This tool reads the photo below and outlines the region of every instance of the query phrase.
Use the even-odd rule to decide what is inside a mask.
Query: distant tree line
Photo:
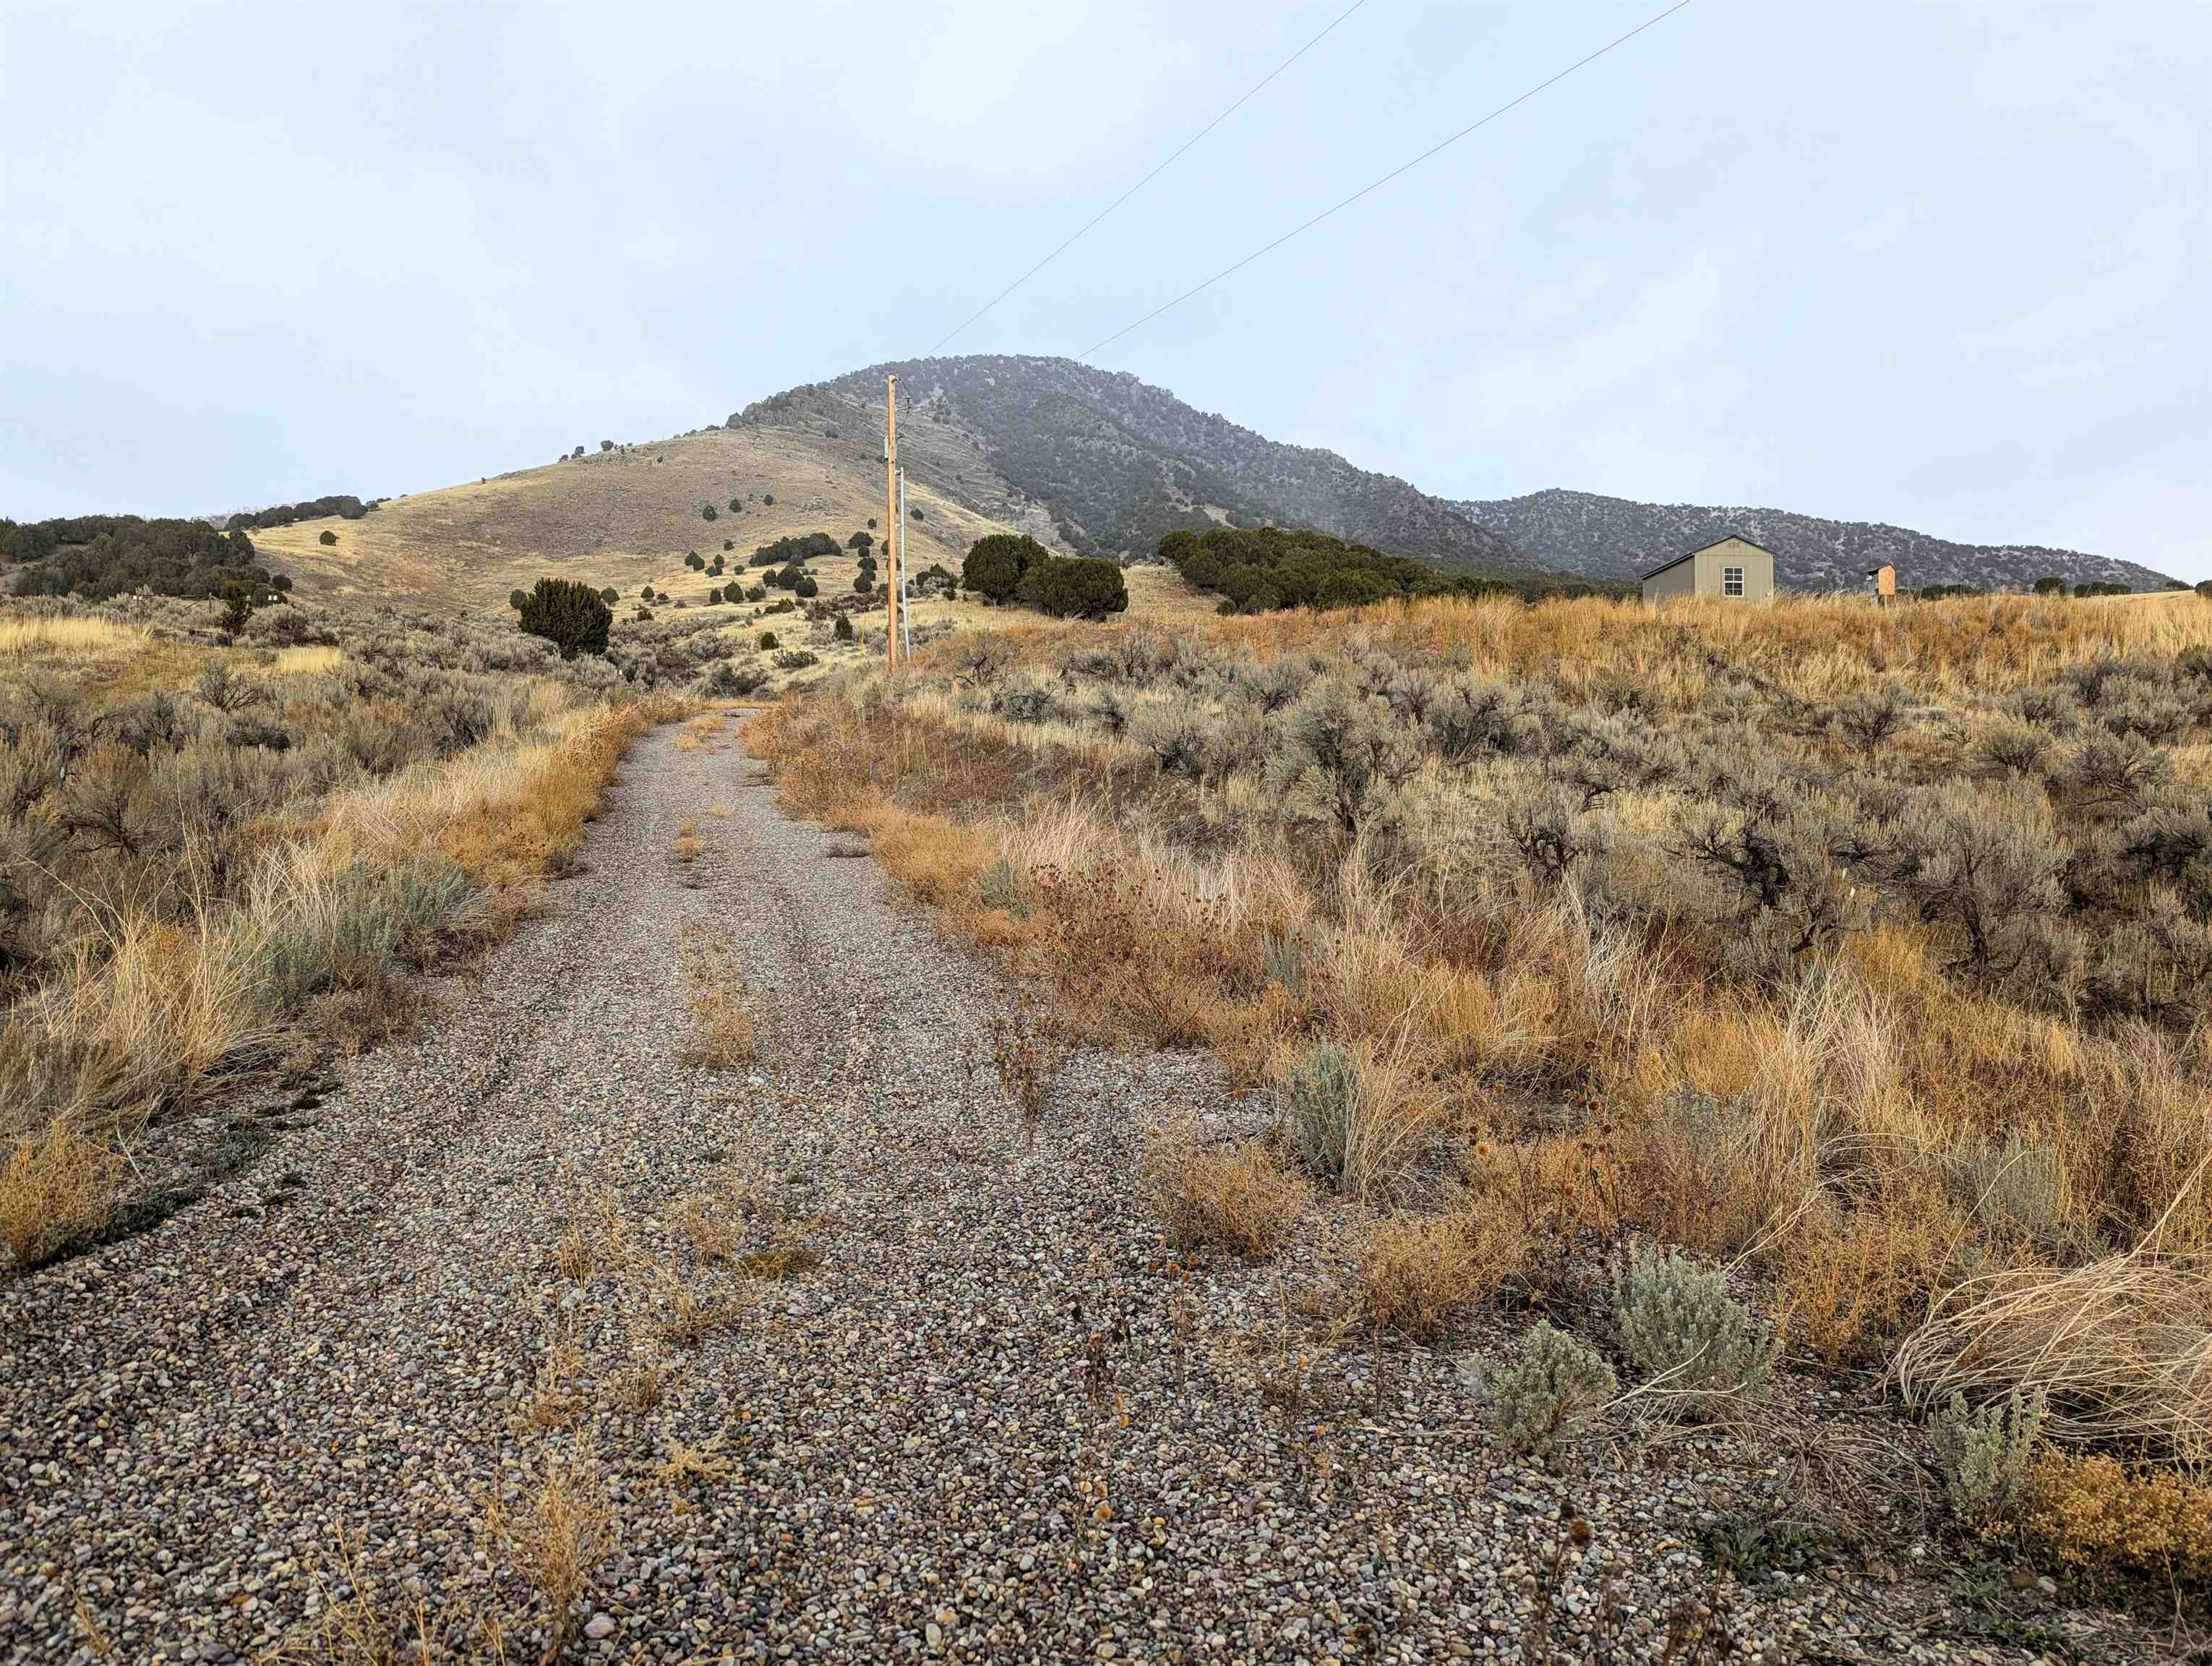
[[[258,511],[234,514],[225,523],[226,530],[265,529],[290,524],[305,520],[337,516],[349,520],[362,519],[384,501],[380,499],[363,500],[353,495],[332,495],[303,502],[272,507]]]
[[[291,589],[292,581],[261,564],[245,530],[218,532],[202,520],[86,515],[21,525],[0,520],[0,560],[16,569],[10,587],[16,596],[75,594],[95,601],[134,590],[192,599],[221,597],[234,587],[256,604]]]
[[[1292,607],[1334,608],[1360,605],[1395,597],[1510,594],[1532,599],[1550,594],[1618,593],[1620,587],[1599,583],[1580,585],[1532,577],[1515,578],[1450,572],[1419,559],[1392,555],[1309,529],[1268,527],[1251,529],[1217,526],[1203,532],[1176,530],[1160,538],[1158,553],[1196,588],[1218,594],[1222,612],[1255,614]]]

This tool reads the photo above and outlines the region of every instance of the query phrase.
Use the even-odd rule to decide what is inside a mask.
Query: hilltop
[[[884,477],[878,444],[805,429],[756,427],[742,430],[712,429],[600,451],[595,441],[580,457],[385,502],[361,520],[327,516],[252,532],[262,558],[294,576],[301,595],[313,601],[357,599],[483,609],[504,608],[509,591],[547,575],[579,579],[632,596],[644,584],[683,591],[688,551],[711,559],[728,539],[743,556],[777,538],[822,531],[842,542],[884,517]],[[928,476],[909,470],[908,502],[922,516],[909,525],[909,554],[916,571],[939,562],[956,571],[970,542],[989,532],[1036,530],[1026,523],[985,515],[936,489]]]
[[[1869,567],[1893,562],[1903,585],[1970,584],[1986,589],[2031,587],[2039,577],[2056,575],[2068,583],[2108,582],[2154,591],[2166,584],[2166,576],[2136,562],[2068,550],[2017,544],[1984,545],[1960,544],[1893,525],[1832,520],[1766,508],[1656,504],[1553,488],[1508,500],[1461,500],[1451,506],[1471,521],[1502,536],[1533,562],[1598,578],[1628,581],[1674,556],[1737,532],[1773,550],[1778,556],[1777,581],[1785,588],[1808,592],[1857,589]]]

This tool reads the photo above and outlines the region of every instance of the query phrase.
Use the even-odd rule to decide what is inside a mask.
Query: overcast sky
[[[576,443],[659,436],[718,420],[753,398],[929,346],[1342,11],[1350,0],[1190,5],[1189,0],[539,6],[6,4],[0,16],[0,514],[205,512],[337,490],[387,496],[545,460]],[[2212,575],[2212,15],[2203,0],[1692,4],[1300,239],[1096,356],[1273,438],[1327,447],[1447,496],[1502,496],[1556,484],[1656,501],[1757,504],[2126,556],[2191,579]],[[1656,12],[1663,3],[1368,3],[1118,212],[945,350],[1073,354]]]

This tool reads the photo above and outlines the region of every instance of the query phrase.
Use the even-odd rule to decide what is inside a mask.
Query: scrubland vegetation
[[[235,593],[247,607],[261,605],[291,587],[291,580],[264,565],[238,516],[227,532],[217,532],[201,520],[129,516],[83,516],[21,525],[0,520],[0,563],[13,569],[9,589],[14,596],[71,596],[98,601],[133,591],[180,597],[211,598]]]
[[[1172,1125],[1150,1141],[1146,1178],[1176,1245],[1265,1260],[1319,1207],[1350,1225],[1337,1305],[1364,1323],[1435,1339],[1483,1309],[1548,1316],[1492,1380],[1496,1438],[1539,1456],[1608,1402],[1692,1420],[1735,1418],[1802,1373],[1871,1385],[1936,1431],[1926,1450],[1971,1532],[2033,1543],[2067,1560],[2203,1581],[2212,1386],[2212,611],[2196,603],[2004,597],[1879,609],[1852,600],[1795,600],[1761,609],[1448,599],[1221,621],[1173,636],[1151,626],[1062,627],[937,643],[903,678],[854,671],[785,702],[746,732],[794,811],[864,833],[910,893],[1054,998],[1055,1023],[1077,1042],[1209,1047],[1281,1109],[1276,1139],[1235,1143]]]
[[[1331,608],[1369,604],[1389,598],[1498,595],[1537,596],[1619,593],[1620,586],[1547,575],[1510,579],[1449,571],[1430,562],[1389,554],[1306,528],[1267,526],[1254,529],[1220,526],[1200,532],[1182,529],[1160,539],[1158,554],[1195,588],[1220,596],[1219,611],[1224,614],[1255,614],[1299,607]]]
[[[149,1122],[190,1109],[226,1082],[301,1073],[322,1055],[402,1029],[421,1004],[400,988],[405,973],[501,937],[575,845],[629,739],[682,708],[676,697],[636,698],[617,670],[597,660],[564,663],[550,644],[507,630],[428,617],[262,613],[234,640],[207,606],[131,597],[98,609],[52,600],[18,604],[0,617],[0,1244],[16,1268],[35,1263],[110,1230],[129,1183],[134,1140]]]

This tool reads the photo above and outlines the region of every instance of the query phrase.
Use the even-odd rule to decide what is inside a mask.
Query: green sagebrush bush
[[[2017,1389],[2006,1399],[1970,1412],[1963,1395],[1955,1392],[1930,1417],[1929,1430],[1948,1498],[1961,1521],[1977,1531],[1986,1533],[2012,1519],[2027,1498],[2030,1472],[2039,1452],[2048,1400],[2039,1388],[2024,1395]]]
[[[1511,1364],[1492,1364],[1482,1372],[1485,1420],[1495,1441],[1510,1455],[1549,1458],[1589,1412],[1607,1402],[1618,1383],[1612,1367],[1569,1335],[1540,1321],[1523,1337],[1517,1358]]]
[[[271,904],[262,955],[264,1002],[271,1011],[289,1011],[330,988],[362,988],[374,984],[397,964],[423,964],[440,936],[465,925],[473,909],[477,890],[458,866],[444,860],[411,860],[384,871],[357,864],[320,884],[295,886]]]
[[[1339,1043],[1326,1042],[1316,1044],[1292,1070],[1285,1086],[1292,1141],[1304,1166],[1317,1177],[1334,1182],[1343,1176],[1349,1138],[1358,1111],[1359,1084],[1356,1067],[1348,1052]]]
[[[1691,1397],[1676,1402],[1695,1412],[1706,1396],[1764,1392],[1779,1347],[1770,1325],[1754,1319],[1747,1305],[1729,1295],[1719,1271],[1701,1268],[1678,1251],[1635,1244],[1615,1268],[1614,1316],[1628,1358],[1668,1394]]]

